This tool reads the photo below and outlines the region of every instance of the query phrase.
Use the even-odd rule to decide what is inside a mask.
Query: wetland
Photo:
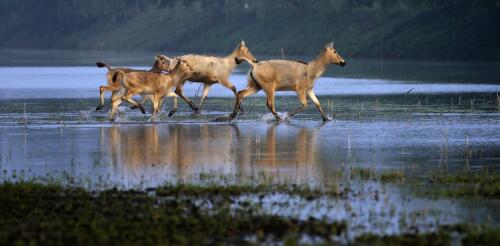
[[[335,119],[325,124],[312,104],[289,121],[275,122],[265,106],[265,99],[259,94],[244,101],[245,113],[230,123],[213,122],[217,117],[229,114],[235,102],[228,90],[215,86],[200,114],[194,114],[182,100],[178,111],[172,118],[166,117],[172,102],[166,99],[159,120],[151,124],[148,103],[146,115],[122,105],[116,124],[107,122],[108,100],[103,111],[94,111],[98,101],[98,85],[104,83],[105,70],[81,65],[87,60],[73,62],[76,67],[60,67],[57,59],[44,67],[0,67],[0,212],[0,243],[106,244],[129,243],[176,244],[210,243],[255,244],[265,243],[306,244],[336,243],[372,244],[489,244],[500,241],[500,114],[499,81],[494,72],[484,78],[495,64],[487,64],[458,79],[454,77],[463,65],[441,72],[433,70],[421,76],[414,70],[409,81],[387,70],[355,76],[356,69],[337,78],[336,68],[316,83],[315,90],[324,109]],[[282,115],[298,106],[296,96],[290,93],[277,93],[276,108]],[[246,81],[243,69],[230,77],[238,89],[244,88]],[[199,101],[199,86],[192,84],[186,87],[186,94]],[[379,67],[378,63],[354,62],[352,66]]]

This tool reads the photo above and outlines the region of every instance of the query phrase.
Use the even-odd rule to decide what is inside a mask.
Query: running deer
[[[345,61],[337,52],[333,47],[333,43],[328,43],[315,60],[308,63],[284,60],[274,60],[264,61],[257,63],[247,59],[246,60],[252,67],[248,75],[248,83],[247,88],[238,92],[234,109],[231,115],[229,115],[229,121],[235,118],[241,105],[242,100],[246,97],[251,95],[263,89],[267,96],[267,106],[279,122],[281,120],[280,116],[276,113],[274,100],[276,91],[295,91],[301,104],[298,108],[288,113],[288,118],[303,110],[307,105],[307,101],[306,94],[313,101],[320,113],[324,121],[332,120],[323,111],[318,100],[315,95],[313,88],[315,80],[323,74],[329,64],[334,64],[342,66],[346,65]]]
[[[120,90],[121,84],[119,80],[114,81],[113,79],[119,71],[126,73],[132,72],[143,71],[145,70],[141,70],[126,68],[113,68],[108,64],[101,62],[96,62],[97,67],[101,68],[105,66],[108,70],[106,75],[106,79],[108,84],[107,86],[99,86],[100,96],[99,104],[96,108],[96,112],[104,107],[104,92],[109,91],[116,92]],[[167,57],[163,55],[155,54],[155,61],[152,67],[148,72],[157,72],[168,71],[170,66],[174,59]],[[143,103],[148,99],[144,97],[141,103]],[[146,113],[143,110],[142,113]]]
[[[193,73],[193,70],[189,64],[183,59],[179,59],[171,73],[167,74],[153,72],[139,71],[124,73],[126,72],[120,71],[114,76],[113,81],[121,81],[121,85],[123,88],[123,92],[111,97],[112,105],[112,109],[109,116],[110,121],[114,121],[114,117],[117,110],[118,105],[123,101],[129,102],[132,105],[139,108],[143,111],[143,105],[133,100],[132,96],[139,94],[143,97],[149,96],[153,102],[152,121],[154,121],[165,96],[170,96],[174,98],[174,103],[173,108],[169,113],[169,117],[173,115],[177,110],[177,95],[172,91],[177,83]]]
[[[244,60],[248,60],[253,62],[257,62],[257,60],[251,53],[248,47],[246,47],[245,42],[242,40],[232,53],[225,57],[221,57],[197,55],[186,55],[179,57],[188,62],[195,72],[192,75],[180,81],[176,88],[175,93],[189,104],[192,109],[197,113],[200,111],[204,100],[205,100],[212,85],[218,83],[232,90],[236,97],[237,92],[236,88],[228,79],[234,68]],[[196,107],[192,101],[183,94],[183,86],[187,80],[194,82],[202,83],[204,87],[202,96],[198,107]]]

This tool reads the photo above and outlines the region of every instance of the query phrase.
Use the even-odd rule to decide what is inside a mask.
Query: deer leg
[[[104,107],[104,89],[105,91],[104,87],[106,86],[100,86],[99,89],[100,94],[99,98],[100,98],[98,106],[96,107],[96,111],[98,111]]]
[[[313,102],[319,111],[323,119],[323,121],[326,121],[333,120],[327,116],[326,115],[323,111],[320,104],[319,100],[316,97],[313,90],[311,90],[306,93]]]
[[[229,117],[231,118],[229,119],[234,119],[237,115],[239,111],[239,109],[241,105],[242,100],[246,97],[256,93],[257,92],[262,88],[255,86],[250,86],[243,90],[238,92],[236,97],[236,101],[234,109],[232,113]]]
[[[301,104],[301,106],[294,110],[289,112],[287,116],[287,118],[289,118],[294,115],[303,110],[307,105],[307,100],[305,91],[298,91],[297,94],[298,94],[298,98]]]
[[[161,110],[163,104],[164,98],[165,100],[165,95],[163,95],[160,99],[159,104],[159,108],[157,109]]]
[[[110,86],[100,86],[99,89],[100,94],[99,98],[99,103],[97,107],[96,108],[96,112],[104,107],[104,92],[107,91],[112,91],[114,92],[119,90],[120,89],[120,85],[119,84],[115,85],[113,84]]]
[[[161,97],[158,95],[154,95],[153,98],[152,102],[153,106],[152,115],[152,121],[156,121],[157,114],[159,111],[159,106],[161,101]]]
[[[143,105],[133,100],[132,97],[133,93],[127,91],[123,97],[122,96],[122,100],[128,102],[134,106],[138,107],[144,115],[145,112],[145,110],[143,106]]]
[[[238,93],[236,87],[230,82],[226,80],[222,80],[224,81],[220,81],[221,84],[227,88],[231,90],[232,90],[235,95],[236,98]],[[240,103],[239,108],[239,112],[240,110],[243,114],[244,111]]]
[[[170,117],[177,112],[178,107],[177,100],[177,94],[173,92],[170,91],[170,92],[165,95],[173,97],[173,107],[171,111],[169,112],[168,116]]]
[[[112,95],[111,100],[112,108],[109,117],[110,122],[116,121],[115,120],[115,115],[118,107],[122,101],[122,98],[119,96]]]
[[[184,82],[180,83],[179,83],[175,90],[175,93],[185,101],[188,103],[192,110],[194,110],[196,112],[198,110],[196,106],[194,104],[190,99],[183,95],[183,91],[182,91],[184,84]]]
[[[275,98],[274,91],[271,91],[267,93],[267,100],[266,104],[269,109],[273,114],[275,117],[277,121],[281,121],[281,119],[279,115],[277,113],[275,109],[275,105],[274,100]]]
[[[204,83],[203,93],[198,107],[196,111],[195,109],[195,112],[198,113],[201,111],[202,105],[204,101],[208,95],[209,91],[211,87],[211,84],[206,83],[205,85]]]
[[[139,104],[144,105],[148,99],[149,98],[152,102],[152,98],[151,100],[150,95],[148,95],[142,96],[141,94],[142,99],[139,103]],[[131,108],[129,109],[135,109],[139,107],[135,105],[133,105],[129,107]],[[144,112],[140,111],[144,114],[146,113]]]
[[[121,87],[121,82],[119,81],[114,81],[112,78],[115,72],[108,72],[106,76],[106,81],[107,79],[108,86],[101,86],[99,87],[100,95],[99,105],[96,107],[96,111],[102,109],[104,106],[104,92],[107,91],[112,91],[113,93],[119,91]]]

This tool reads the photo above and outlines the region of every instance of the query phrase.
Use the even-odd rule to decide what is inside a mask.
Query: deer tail
[[[113,82],[119,81],[123,81],[124,75],[125,74],[121,71],[116,71],[113,76],[112,79]]]
[[[110,65],[102,62],[97,61],[99,62],[96,62],[97,67],[102,68],[102,67],[106,67],[108,70],[112,69]]]

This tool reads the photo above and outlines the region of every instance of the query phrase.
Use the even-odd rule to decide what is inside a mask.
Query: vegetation
[[[429,181],[431,188],[429,189],[425,189],[424,193],[429,195],[438,196],[467,197],[474,197],[481,196],[479,197],[500,198],[500,174],[496,173],[488,173],[484,172],[482,173],[462,173],[451,175],[442,175],[431,177]]]
[[[496,25],[500,20],[500,7],[497,0],[448,0],[444,1],[418,0],[327,0],[313,1],[301,0],[287,1],[283,0],[273,1],[258,0],[236,1],[217,1],[156,0],[152,1],[123,0],[100,1],[54,0],[40,1],[32,0],[18,1],[0,0],[0,16],[3,26],[0,30],[0,48],[56,49],[121,49],[213,53],[225,53],[230,51],[241,38],[245,39],[254,53],[281,57],[281,47],[286,55],[301,55],[314,56],[325,43],[334,40],[342,54],[347,57],[402,58],[470,61],[475,60],[498,60],[500,56],[500,30]]]
[[[255,236],[261,241],[269,237],[278,240],[297,234],[309,234],[327,239],[332,235],[337,235],[345,231],[345,223],[330,223],[314,220],[300,221],[268,215],[254,215],[251,210],[231,212],[228,199],[214,200],[214,210],[210,213],[204,212],[194,199],[181,199],[182,193],[169,199],[160,199],[143,192],[110,190],[94,193],[77,188],[65,188],[55,185],[41,185],[33,183],[5,183],[0,186],[0,244],[7,244],[90,244],[136,244],[140,243],[155,244],[181,244],[229,242],[237,243],[244,241],[246,236]]]
[[[231,186],[221,189],[205,189],[195,186],[168,186],[161,189],[162,196],[145,191],[109,189],[97,193],[78,188],[70,188],[52,184],[40,184],[29,182],[12,183],[5,182],[0,185],[0,244],[84,244],[177,244],[224,243],[239,244],[243,243],[282,242],[287,244],[306,243],[308,238],[314,242],[334,242],[347,233],[347,221],[331,222],[311,218],[304,220],[300,220],[281,216],[260,214],[256,206],[248,203],[240,204],[239,208],[231,207],[236,188]],[[409,233],[400,235],[384,236],[369,234],[360,235],[353,239],[356,244],[399,245],[410,243],[419,244],[448,245],[453,235],[459,234],[464,245],[497,244],[500,240],[500,231],[496,228],[484,228],[458,224],[451,226],[442,226],[434,233]],[[201,194],[205,194],[208,200],[204,202],[196,198]],[[214,205],[208,210],[202,206],[207,203]]]

